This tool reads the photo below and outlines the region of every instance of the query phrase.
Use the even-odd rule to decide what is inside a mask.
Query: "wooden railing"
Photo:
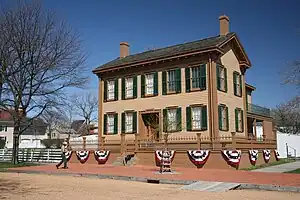
[[[259,115],[267,117],[271,117],[271,113],[270,109],[260,106],[254,104],[248,103],[247,110],[248,113]]]

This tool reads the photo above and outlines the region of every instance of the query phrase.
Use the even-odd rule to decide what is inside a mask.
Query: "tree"
[[[273,110],[273,114],[275,121],[276,119],[277,126],[279,131],[290,134],[299,134],[300,132],[300,96],[298,96],[286,102],[281,104],[277,106],[277,108]]]
[[[299,90],[300,86],[300,61],[296,60],[286,66],[281,73],[282,75],[284,85],[285,84],[290,84],[295,85]]]
[[[93,115],[98,109],[98,99],[89,92],[82,95],[81,96],[77,95],[76,94],[72,101],[72,105],[74,106],[76,114],[84,118],[85,122],[85,130],[83,134],[85,135],[89,133],[90,129],[90,123],[95,119]]]
[[[64,22],[55,20],[55,15],[51,12],[43,10],[41,4],[19,2],[16,7],[9,7],[2,12],[0,18],[0,67],[1,71],[0,88],[1,98],[0,105],[0,109],[10,112],[13,118],[14,125],[13,142],[13,163],[17,163],[17,154],[19,142],[19,136],[32,124],[32,120],[38,117],[47,109],[61,105],[63,100],[66,95],[66,89],[72,87],[82,87],[86,84],[88,79],[85,75],[85,56],[82,52],[81,42],[79,36]],[[26,120],[26,125],[23,126],[24,119],[27,115],[31,115],[30,120]]]

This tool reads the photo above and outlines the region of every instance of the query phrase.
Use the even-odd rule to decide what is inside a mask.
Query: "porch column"
[[[246,70],[245,66],[240,66],[242,74],[241,78],[242,84],[242,94],[244,109],[243,108],[244,112],[243,111],[244,115],[243,118],[244,124],[244,132],[246,137],[250,136],[249,135],[248,133],[247,120],[247,94],[246,89],[245,74]]]
[[[98,85],[98,148],[100,151],[101,146],[104,146],[104,144],[100,144],[105,141],[102,139],[103,135],[103,99],[104,82],[103,80],[99,78]]]
[[[256,119],[254,117],[253,123],[254,133],[255,139],[257,139],[256,126]]]

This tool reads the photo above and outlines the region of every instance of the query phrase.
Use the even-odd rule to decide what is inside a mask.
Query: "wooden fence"
[[[59,149],[20,149],[18,153],[18,158],[19,162],[26,162],[45,163],[52,163],[59,162],[61,159],[61,150]],[[12,159],[12,149],[0,149],[0,162],[10,162]]]

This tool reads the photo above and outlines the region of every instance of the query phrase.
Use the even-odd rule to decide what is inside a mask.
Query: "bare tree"
[[[290,84],[295,85],[299,90],[300,86],[300,61],[296,60],[284,67],[283,72],[282,70],[281,74],[283,81],[284,84]]]
[[[34,119],[38,117],[49,107],[57,107],[64,98],[66,89],[72,87],[82,87],[87,81],[85,74],[85,57],[82,53],[81,42],[78,35],[69,27],[63,22],[57,21],[54,14],[44,10],[40,4],[18,2],[18,7],[8,8],[1,13],[0,20],[0,46],[1,94],[0,109],[10,112],[13,118],[14,123],[13,144],[13,163],[17,163],[17,154],[19,142],[19,137],[31,124]],[[26,126],[21,126],[26,115],[31,115],[30,120],[27,120]]]
[[[299,134],[300,132],[300,96],[298,96],[285,103],[280,104],[277,108],[273,110],[273,114],[277,124],[278,130],[285,133],[292,134]]]
[[[93,115],[98,109],[98,99],[91,93],[89,92],[82,95],[75,95],[72,101],[72,104],[75,109],[76,114],[85,119],[85,130],[83,134],[85,135],[89,133],[90,129],[90,125],[93,120],[96,119],[94,115]]]
[[[66,117],[61,111],[51,108],[53,109],[48,109],[43,112],[40,117],[42,119],[48,124],[47,129],[47,131],[48,139],[52,139],[52,135],[61,131],[61,129],[65,124],[68,119],[66,119]]]

